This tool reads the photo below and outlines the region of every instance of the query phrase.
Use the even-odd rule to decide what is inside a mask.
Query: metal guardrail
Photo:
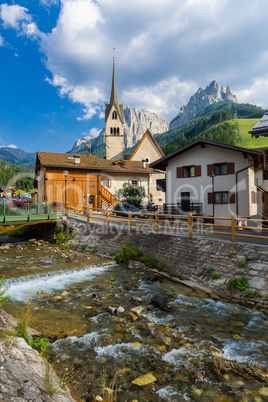
[[[29,222],[41,220],[54,220],[58,216],[60,211],[56,207],[54,208],[50,205],[39,204],[35,203],[26,203],[17,205],[9,203],[0,203],[0,224],[11,224],[25,222]]]
[[[186,232],[191,239],[194,233],[201,234],[217,234],[230,237],[233,242],[237,242],[237,237],[249,237],[253,239],[263,239],[268,241],[268,220],[256,219],[238,218],[234,216],[228,217],[224,217],[198,216],[191,213],[187,215],[181,215],[167,214],[156,212],[157,213],[143,212],[137,219],[131,211],[127,212],[120,211],[120,216],[114,214],[110,211],[99,209],[87,208],[83,206],[74,206],[68,211],[76,217],[83,216],[84,221],[93,222],[101,222],[107,225],[114,223],[127,226],[130,229],[134,227],[148,228],[156,233],[163,232],[172,233]]]

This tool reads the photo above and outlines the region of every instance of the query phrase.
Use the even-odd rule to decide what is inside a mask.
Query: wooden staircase
[[[102,209],[110,211],[114,211],[113,210],[117,204],[118,206],[119,201],[112,193],[103,186],[101,184],[100,188],[101,194],[101,205]]]

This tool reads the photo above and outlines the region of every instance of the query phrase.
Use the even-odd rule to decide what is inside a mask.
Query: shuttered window
[[[214,204],[222,204],[235,203],[235,193],[232,193],[225,191],[221,192],[214,192]],[[209,193],[208,194],[208,204],[213,204],[213,193],[211,192]]]
[[[192,165],[193,166],[189,166],[177,167],[177,178],[182,178],[197,177],[201,176],[201,167],[199,164],[198,166]]]
[[[223,163],[209,164],[207,166],[207,175],[210,176],[211,176],[212,172],[217,176],[222,175],[227,175],[234,174],[235,172],[235,165],[233,162],[229,163],[225,162],[227,163]]]

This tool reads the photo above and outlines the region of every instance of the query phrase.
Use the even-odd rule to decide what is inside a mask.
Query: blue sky
[[[89,0],[12,0],[0,2],[0,88],[1,92],[0,119],[0,146],[14,145],[29,152],[42,151],[67,152],[77,139],[90,135],[96,136],[104,126],[104,102],[109,102],[111,83],[113,48],[115,48],[117,82],[120,101],[127,105],[156,113],[168,122],[177,115],[180,108],[199,87],[205,88],[214,78],[223,86],[230,85],[240,102],[249,102],[268,108],[268,67],[267,24],[268,4],[266,0]]]

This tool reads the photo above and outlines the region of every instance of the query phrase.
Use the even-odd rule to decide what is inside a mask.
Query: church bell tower
[[[113,68],[112,87],[111,92],[110,103],[105,105],[105,130],[106,152],[106,159],[123,159],[124,157],[123,153],[124,149],[124,125],[123,104],[119,104],[117,90],[115,72],[115,62],[113,57]]]

